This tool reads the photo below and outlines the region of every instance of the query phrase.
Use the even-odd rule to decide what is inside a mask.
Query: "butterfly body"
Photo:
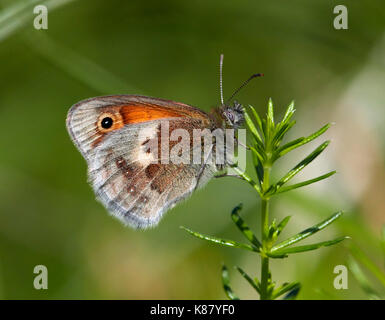
[[[178,202],[187,197],[197,188],[207,183],[224,166],[215,164],[210,158],[215,156],[216,151],[215,144],[206,157],[202,156],[200,163],[194,163],[192,159],[195,148],[201,149],[201,144],[192,148],[192,138],[187,141],[172,140],[172,132],[182,129],[193,138],[195,130],[223,130],[227,127],[234,127],[243,120],[240,105],[236,104],[232,107],[222,107],[209,114],[199,109],[182,103],[161,99],[135,95],[117,95],[92,98],[81,101],[71,108],[67,116],[67,129],[73,141],[85,159],[88,165],[88,177],[97,197],[111,213],[125,223],[135,228],[145,228],[156,225],[164,213]],[[169,162],[164,163],[164,147],[159,143],[165,131],[168,143],[166,149]],[[190,149],[186,155],[169,151],[179,143],[182,150]],[[154,151],[148,146],[152,144],[156,147]]]

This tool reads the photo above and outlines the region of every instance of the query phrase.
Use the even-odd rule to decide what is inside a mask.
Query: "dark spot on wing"
[[[161,170],[161,164],[151,164],[146,167],[145,172],[147,177],[152,180],[155,177],[159,170]]]
[[[127,164],[126,160],[122,157],[118,157],[115,162],[118,169],[120,169],[123,175],[128,179],[129,179],[133,176],[134,172],[134,168],[131,166]]]

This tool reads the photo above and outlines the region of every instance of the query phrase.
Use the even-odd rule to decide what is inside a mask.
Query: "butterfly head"
[[[235,100],[233,106],[226,106],[226,105],[221,108],[221,115],[227,125],[228,126],[236,129],[240,127],[244,122],[244,116],[242,108],[242,105],[236,101]]]

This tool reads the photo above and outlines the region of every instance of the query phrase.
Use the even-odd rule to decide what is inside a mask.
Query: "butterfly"
[[[202,149],[201,141],[193,146],[191,138],[184,141],[171,140],[172,132],[182,130],[192,136],[196,130],[224,130],[228,128],[238,128],[244,121],[243,108],[236,100],[232,106],[223,101],[222,78],[223,55],[220,57],[220,82],[221,106],[208,113],[187,104],[168,100],[137,95],[116,95],[96,97],[81,101],[72,106],[67,115],[66,124],[70,137],[88,164],[88,179],[98,199],[112,215],[133,228],[144,229],[157,225],[164,213],[182,200],[190,196],[193,191],[203,186],[212,178],[226,167],[226,163],[217,164],[213,159],[219,151],[218,146],[214,139],[209,152],[203,155],[197,155],[200,161],[196,163],[192,161],[192,154]],[[163,161],[164,146],[159,144],[159,139],[164,136],[167,138],[167,161]],[[254,74],[237,89],[229,100],[250,80],[263,74]],[[181,144],[178,152],[168,152],[178,144]],[[182,149],[188,152],[183,155]]]

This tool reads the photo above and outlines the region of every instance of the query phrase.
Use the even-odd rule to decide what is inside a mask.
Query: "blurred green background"
[[[220,264],[239,265],[250,274],[259,276],[259,257],[251,253],[212,245],[194,238],[178,227],[183,225],[203,233],[239,240],[244,240],[229,218],[231,209],[241,201],[244,205],[243,215],[250,225],[258,228],[260,202],[248,184],[233,178],[216,179],[167,214],[156,229],[145,231],[132,231],[110,216],[98,202],[86,181],[86,164],[71,142],[65,127],[66,113],[73,104],[82,99],[105,94],[142,94],[184,102],[208,110],[219,103],[218,64],[220,53],[224,53],[224,89],[226,97],[252,73],[263,72],[266,77],[256,80],[239,94],[238,100],[244,104],[252,104],[261,114],[265,113],[268,98],[272,97],[279,117],[291,100],[295,100],[297,125],[291,130],[290,138],[307,135],[329,122],[337,123],[326,133],[332,145],[296,179],[300,181],[336,169],[339,174],[317,184],[277,197],[273,202],[272,217],[293,216],[283,237],[315,223],[341,209],[347,213],[335,225],[317,234],[318,239],[328,239],[336,235],[348,235],[382,269],[384,264],[379,241],[381,225],[385,224],[385,144],[383,123],[385,119],[385,4],[383,0],[361,1],[244,1],[140,1],[64,0],[38,1],[0,0],[0,299],[225,299],[220,280]],[[287,259],[272,261],[273,278],[278,281],[301,281],[300,299],[364,299],[368,297],[349,272],[349,290],[337,290],[333,288],[334,266],[346,263],[350,251],[346,243],[312,252],[294,255]],[[322,141],[318,140],[278,162],[274,178],[278,178]],[[244,279],[231,268],[230,272],[233,288],[242,299],[258,298]],[[35,30],[33,9],[36,4],[45,4],[49,9],[48,30]],[[33,289],[33,267],[40,264],[48,266],[48,290]],[[333,9],[339,3],[348,7],[348,30],[335,30]],[[379,281],[367,274],[375,289],[382,290]]]

